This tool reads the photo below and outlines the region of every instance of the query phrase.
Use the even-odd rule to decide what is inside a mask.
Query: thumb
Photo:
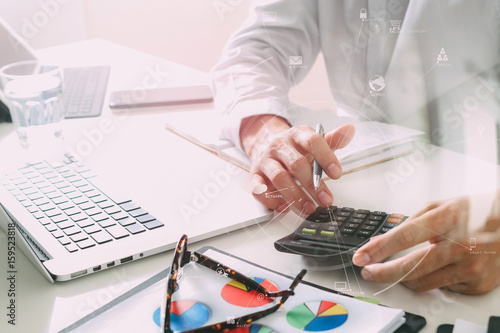
[[[341,149],[348,145],[354,136],[355,132],[355,127],[351,124],[346,124],[334,130],[329,132],[325,134],[325,138],[328,144],[332,150]]]

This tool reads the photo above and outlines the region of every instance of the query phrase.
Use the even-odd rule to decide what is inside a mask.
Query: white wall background
[[[35,49],[92,38],[101,38],[204,71],[208,71],[216,62],[228,37],[238,28],[246,17],[251,0],[18,0],[0,0],[0,15]],[[310,105],[316,108],[334,107],[328,88],[322,56],[320,57],[306,80],[294,89],[291,94],[292,100]]]

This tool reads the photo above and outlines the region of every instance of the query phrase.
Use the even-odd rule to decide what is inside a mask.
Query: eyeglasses
[[[217,261],[197,252],[191,252],[187,251],[187,236],[183,235],[179,241],[175,251],[173,260],[167,280],[167,288],[166,303],[163,316],[164,320],[164,333],[172,333],[173,331],[170,327],[172,297],[173,293],[179,289],[179,283],[182,273],[182,267],[191,262],[201,265],[239,282],[273,300],[279,297],[279,301],[272,307],[236,318],[233,320],[214,324],[210,326],[206,326],[191,330],[188,332],[204,332],[223,331],[243,326],[248,326],[254,321],[276,312],[286,301],[289,297],[294,295],[294,290],[301,281],[306,273],[305,268],[300,272],[293,281],[288,289],[274,292],[268,290],[252,279],[222,264]]]

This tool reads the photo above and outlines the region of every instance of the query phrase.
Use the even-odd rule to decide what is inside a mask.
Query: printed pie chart
[[[336,328],[344,324],[348,317],[348,311],[343,307],[335,302],[322,300],[324,301],[317,301],[307,302],[294,307],[286,315],[287,322],[294,327],[305,331],[318,332],[324,331]]]
[[[271,329],[267,327],[260,325],[252,324],[252,325],[244,327],[240,327],[229,331],[228,333],[273,333],[275,332]]]
[[[256,291],[237,281],[233,280],[224,286],[221,291],[221,296],[230,304],[242,307],[257,307],[271,303],[274,300],[266,298],[263,294]],[[256,277],[252,279],[268,290],[271,291],[278,291],[278,287],[272,282],[268,280]]]
[[[183,331],[192,330],[203,326],[208,320],[210,315],[210,311],[204,304],[193,301],[173,301],[171,307],[170,328],[175,331]],[[153,319],[156,324],[161,327],[160,321],[161,313],[161,309],[159,308],[153,313]]]

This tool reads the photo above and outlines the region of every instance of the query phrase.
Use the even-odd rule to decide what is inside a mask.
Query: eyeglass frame
[[[170,318],[173,293],[179,289],[179,282],[183,267],[190,262],[194,262],[241,283],[262,294],[269,299],[281,298],[276,304],[269,308],[232,319],[231,322],[220,322],[209,326],[205,326],[184,332],[184,333],[193,332],[209,332],[233,329],[244,326],[249,326],[252,322],[276,312],[286,301],[291,296],[295,294],[294,289],[302,280],[307,271],[303,268],[293,281],[288,289],[274,292],[268,290],[255,281],[244,275],[222,264],[215,260],[195,251],[191,252],[187,250],[187,235],[184,234],[180,239],[175,250],[173,260],[167,280],[167,290],[164,310],[162,314],[162,320],[164,333],[173,333],[170,327]]]

